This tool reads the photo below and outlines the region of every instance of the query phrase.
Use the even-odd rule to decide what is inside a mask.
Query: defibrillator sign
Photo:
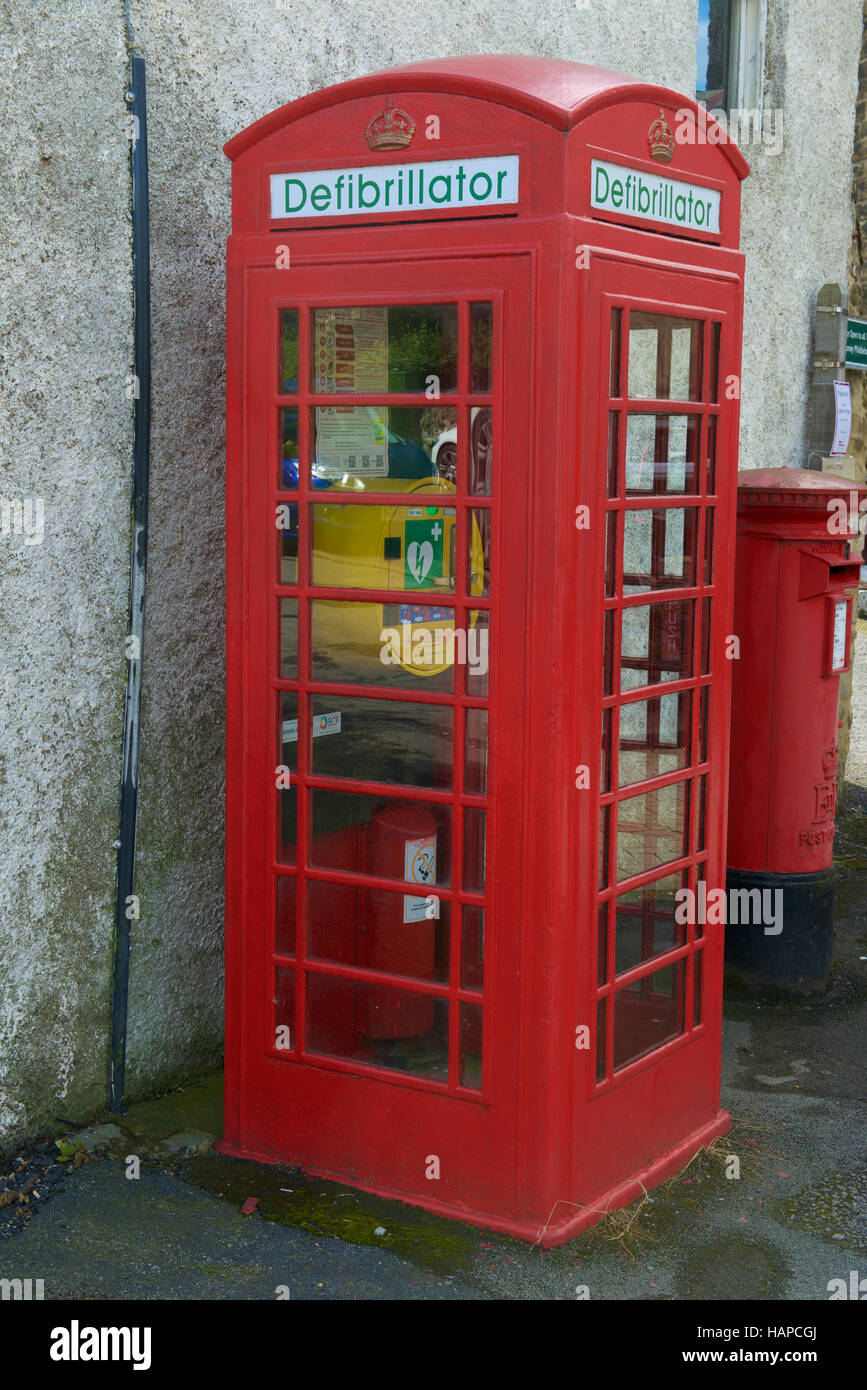
[[[337,217],[456,208],[464,209],[517,204],[519,191],[519,155],[500,156],[271,174],[270,179],[271,219],[278,220],[294,218]]]

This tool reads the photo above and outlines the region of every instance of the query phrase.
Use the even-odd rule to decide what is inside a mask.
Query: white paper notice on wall
[[[848,450],[852,422],[851,390],[848,382],[834,380],[835,409],[835,427],[834,438],[830,453],[830,457],[841,457],[846,455]]]
[[[436,840],[434,836],[405,841],[405,864],[404,877],[406,881],[427,886],[434,884],[436,880]],[[404,895],[403,923],[419,922],[437,914],[428,912],[429,905],[428,898]]]

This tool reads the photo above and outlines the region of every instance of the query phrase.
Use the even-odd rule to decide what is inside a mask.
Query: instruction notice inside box
[[[317,392],[352,393],[380,393],[388,390],[388,320],[385,306],[321,311],[315,317],[315,385]],[[351,476],[384,476],[388,474],[387,411],[385,407],[328,405],[316,408],[316,474],[328,478]]]

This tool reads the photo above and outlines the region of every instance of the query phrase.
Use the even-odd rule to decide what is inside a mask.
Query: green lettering
[[[477,201],[482,201],[490,196],[493,185],[490,177],[485,171],[480,171],[473,176],[470,181],[469,189],[471,197]],[[475,190],[475,185],[480,180],[484,180],[486,185],[484,192],[478,194]]]
[[[431,179],[428,188],[428,196],[432,202],[440,204],[451,200],[451,176],[439,175]],[[436,184],[443,184],[444,191],[440,197],[433,191]]]
[[[305,205],[307,198],[307,192],[305,187],[301,180],[294,178],[287,178],[285,182],[285,209],[287,214],[294,214],[301,210]],[[294,207],[290,205],[290,184],[295,184],[300,189],[301,195],[301,201]]]

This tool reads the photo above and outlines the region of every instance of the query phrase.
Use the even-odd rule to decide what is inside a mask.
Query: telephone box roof
[[[697,101],[666,87],[637,81],[625,74],[577,62],[524,55],[502,54],[498,55],[465,55],[413,63],[371,74],[316,91],[272,111],[231,138],[223,148],[231,160],[274,131],[338,101],[408,89],[459,93],[511,107],[567,132],[595,110],[610,104],[639,100],[672,105],[679,109],[699,110]],[[750,168],[735,144],[724,135],[718,142],[740,179],[746,178]],[[717,124],[709,117],[708,130]]]

